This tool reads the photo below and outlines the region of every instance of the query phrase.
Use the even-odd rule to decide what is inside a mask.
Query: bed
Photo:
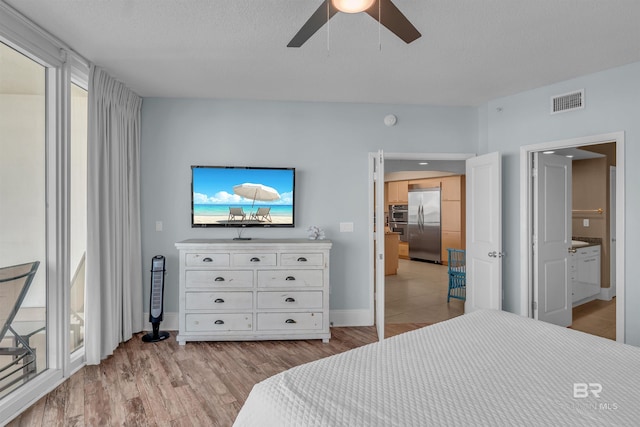
[[[499,426],[640,425],[640,348],[627,345],[501,311],[482,310],[287,370],[255,385],[235,421],[234,427],[263,426],[465,426],[476,425]]]

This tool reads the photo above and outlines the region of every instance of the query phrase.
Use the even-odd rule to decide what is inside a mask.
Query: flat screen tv
[[[294,208],[295,168],[247,167],[212,166],[192,166],[192,196],[191,215],[193,228],[206,227],[294,227]]]

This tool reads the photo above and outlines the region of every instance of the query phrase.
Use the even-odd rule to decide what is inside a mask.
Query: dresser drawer
[[[257,272],[258,282],[258,287],[286,287],[290,288],[311,287],[323,287],[323,270],[265,270]]]
[[[211,254],[205,253],[189,253],[185,255],[185,260],[186,266],[228,266],[230,262],[230,257],[228,253],[215,253]]]
[[[258,268],[264,266],[276,266],[276,253],[251,253],[247,254],[243,253],[238,253],[232,255],[233,266],[249,266]]]
[[[281,265],[286,266],[323,266],[324,262],[324,258],[322,253],[282,253],[281,256]]]
[[[186,288],[218,288],[222,287],[243,288],[249,288],[253,287],[253,282],[254,272],[250,270],[240,271],[208,270],[188,270],[185,274],[185,284]]]
[[[323,291],[305,291],[301,292],[258,292],[257,299],[257,309],[297,309],[301,308],[312,309],[322,309],[323,303]]]
[[[323,316],[322,312],[316,312],[314,313],[257,313],[257,330],[262,331],[270,330],[273,331],[300,330],[320,330],[323,326]]]
[[[232,309],[251,310],[253,305],[253,292],[187,292],[185,295],[185,309],[190,310],[227,310]]]
[[[217,314],[186,314],[186,332],[209,332],[232,331],[248,331],[252,330],[252,313],[244,313],[230,314],[221,313]]]

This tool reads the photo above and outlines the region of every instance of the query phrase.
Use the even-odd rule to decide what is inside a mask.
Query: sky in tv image
[[[289,206],[293,204],[293,170],[281,169],[254,169],[232,168],[204,168],[193,168],[193,203],[200,205],[222,205],[226,206],[235,205],[264,205],[273,206],[280,205]],[[262,199],[259,193],[254,193],[251,186],[245,184],[258,184],[268,188],[264,189],[268,200]],[[269,189],[273,189],[278,194],[274,196],[269,195]],[[233,187],[245,185],[244,191]]]

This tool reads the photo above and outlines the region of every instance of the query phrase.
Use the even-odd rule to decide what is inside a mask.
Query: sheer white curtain
[[[139,169],[140,165],[140,116],[142,99],[136,94],[98,67],[91,66],[89,82],[88,155],[88,231],[87,254],[86,340],[85,347],[87,364],[97,364],[111,354],[118,345],[143,328],[143,292],[141,258]]]

